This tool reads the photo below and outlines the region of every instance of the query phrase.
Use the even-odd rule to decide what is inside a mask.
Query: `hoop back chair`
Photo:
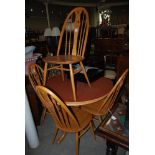
[[[29,67],[29,76],[28,74],[30,82],[35,92],[36,92],[36,86],[39,85],[43,85],[43,70],[39,65],[35,64],[31,64]],[[43,122],[45,118],[46,114],[47,111],[45,107],[43,105],[43,110],[41,118],[42,123]]]
[[[61,31],[58,45],[57,54],[56,56],[50,56],[43,59],[45,61],[44,74],[44,86],[46,82],[46,75],[48,70],[52,69],[56,69],[61,71],[62,79],[64,82],[64,71],[68,71],[70,72],[70,76],[74,100],[76,101],[76,96],[74,78],[74,74],[78,73],[82,70],[89,86],[91,87],[88,77],[82,62],[84,59],[84,57],[86,46],[88,36],[89,26],[89,17],[88,13],[86,9],[82,7],[76,7],[70,12],[65,20]],[[54,64],[54,67],[49,67],[47,70],[47,63]],[[78,69],[73,67],[73,64],[79,64],[80,66]],[[68,66],[65,65],[69,65],[69,69]]]
[[[94,116],[98,116],[101,122],[101,117],[104,116],[106,116],[110,111],[113,107],[117,97],[121,89],[125,82],[126,78],[128,74],[128,70],[127,68],[118,80],[114,86],[109,93],[100,98],[99,100],[93,103],[86,105],[80,107],[87,112],[88,112],[94,115]]]
[[[59,129],[64,132],[64,136],[63,134],[58,140],[58,143],[60,143],[64,138],[67,132],[72,133],[76,133],[76,155],[80,154],[79,153],[79,139],[90,127],[92,130],[92,132],[94,136],[94,132],[92,119],[92,115],[84,111],[77,107],[78,108],[75,108],[67,107],[65,103],[55,94],[44,86],[36,86],[36,89],[38,96],[44,105],[48,110],[52,118],[55,123],[56,128],[54,133],[55,133],[53,138],[52,143],[54,143],[56,137]]]

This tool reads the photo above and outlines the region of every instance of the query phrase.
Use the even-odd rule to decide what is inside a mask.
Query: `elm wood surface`
[[[36,86],[39,85],[43,85],[43,70],[39,65],[35,64],[31,64],[29,67],[29,76],[28,74],[30,82],[35,92],[36,92]],[[46,112],[47,112],[45,106],[42,113],[41,121],[43,122],[45,120]]]
[[[82,7],[76,7],[69,13],[64,22],[60,35],[57,52],[57,56],[49,57],[47,57],[43,59],[45,63],[44,70],[44,81],[43,85],[47,84],[46,83],[46,75],[48,70],[53,69],[60,70],[62,75],[62,79],[64,82],[64,71],[69,71],[70,73],[71,85],[74,101],[76,101],[76,92],[74,80],[74,74],[78,73],[82,70],[89,86],[90,88],[91,86],[88,77],[82,62],[83,61],[85,52],[88,35],[89,25],[89,17],[88,13],[86,9]],[[75,70],[72,65],[77,63],[81,66],[79,70]],[[49,68],[48,67],[49,63],[55,65]],[[69,65],[69,68],[66,68],[65,65]],[[70,21],[70,26],[69,24]],[[63,50],[63,55],[62,53]]]
[[[128,70],[127,68],[118,80],[114,86],[110,91],[109,93],[103,96],[103,98],[90,104],[82,106],[81,108],[86,111],[94,115],[94,116],[98,116],[100,118],[100,122],[102,116],[106,116],[109,112],[113,108],[118,97],[122,88],[124,85],[126,78],[128,74]]]
[[[106,78],[102,77],[96,80],[91,83],[91,87],[92,88],[88,87],[87,83],[82,82],[78,81],[76,81],[76,93],[77,99],[75,102],[74,100],[71,94],[72,94],[70,79],[65,79],[65,81],[62,81],[61,76],[56,76],[46,81],[46,87],[50,89],[56,93],[57,94],[59,94],[59,97],[64,101],[65,101],[68,106],[77,106],[82,105],[89,104],[96,101],[100,100],[105,95],[113,88],[113,84],[111,80]]]
[[[50,90],[45,87],[41,86],[36,86],[36,91],[40,99],[44,106],[48,109],[49,113],[54,121],[55,125],[55,133],[53,138],[52,143],[54,143],[56,137],[59,129],[60,130],[65,133],[58,139],[58,143],[60,143],[64,138],[67,132],[68,133],[75,133],[76,135],[76,155],[79,155],[79,147],[80,137],[90,128],[95,139],[94,130],[94,125],[92,119],[93,116],[90,114],[81,110],[79,107],[69,107],[54,93]]]

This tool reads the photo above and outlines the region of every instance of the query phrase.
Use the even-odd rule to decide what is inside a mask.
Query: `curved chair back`
[[[57,55],[59,55],[61,50],[63,50],[64,53],[65,51],[65,55],[79,55],[83,57],[84,56],[87,40],[89,28],[89,17],[88,13],[86,9],[82,7],[77,7],[71,11],[68,15],[64,22],[60,35],[58,46]]]
[[[100,98],[96,101],[91,103],[84,106],[82,106],[82,109],[94,115],[99,116],[103,116],[107,115],[109,111],[113,108],[115,102],[119,94],[121,89],[125,82],[126,78],[128,74],[128,69],[126,69],[124,73],[121,76],[114,86],[109,93],[108,93],[102,97]]]
[[[121,89],[124,84],[126,78],[128,74],[128,70],[127,68],[118,80],[112,89],[104,99],[104,102],[103,103],[98,110],[98,113],[105,114],[112,108]]]
[[[34,90],[36,91],[36,86],[39,85],[43,85],[43,70],[40,66],[36,64],[32,64],[31,66],[30,64],[29,71],[29,79]]]
[[[42,102],[42,103],[48,110],[50,114],[51,114],[54,121],[57,127],[63,130],[64,131],[71,131],[76,128],[78,128],[80,127],[78,123],[78,122],[75,117],[72,113],[71,111],[61,99],[55,94],[51,91],[45,87],[41,86],[37,86],[36,89],[36,91],[39,97]]]

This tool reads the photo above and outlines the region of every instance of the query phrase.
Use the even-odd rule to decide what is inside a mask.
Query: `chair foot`
[[[91,127],[91,131],[94,138],[96,141],[96,137],[94,132],[96,128],[93,121],[92,121],[90,125]]]
[[[79,137],[79,133],[77,131],[76,136],[76,155],[79,155],[79,144],[80,140]]]
[[[45,119],[46,115],[46,108],[44,108],[41,116],[41,124],[44,124]]]
[[[54,144],[55,140],[56,137],[59,129],[57,128],[55,128],[54,133],[53,139],[51,141],[52,144]]]
[[[63,141],[66,136],[66,135],[65,131],[62,136],[60,136],[57,140],[58,144],[59,144]]]

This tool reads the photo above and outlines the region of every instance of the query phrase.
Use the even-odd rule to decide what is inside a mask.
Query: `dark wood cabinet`
[[[30,106],[33,118],[36,126],[39,125],[40,125],[40,121],[43,108],[42,107],[41,103],[34,90],[29,80],[28,76],[25,76],[25,87],[26,91]]]
[[[94,54],[98,54],[107,55],[111,54],[116,55],[128,55],[128,51],[129,51],[128,47],[128,43],[126,39],[124,38],[96,38],[95,41],[95,47]]]

